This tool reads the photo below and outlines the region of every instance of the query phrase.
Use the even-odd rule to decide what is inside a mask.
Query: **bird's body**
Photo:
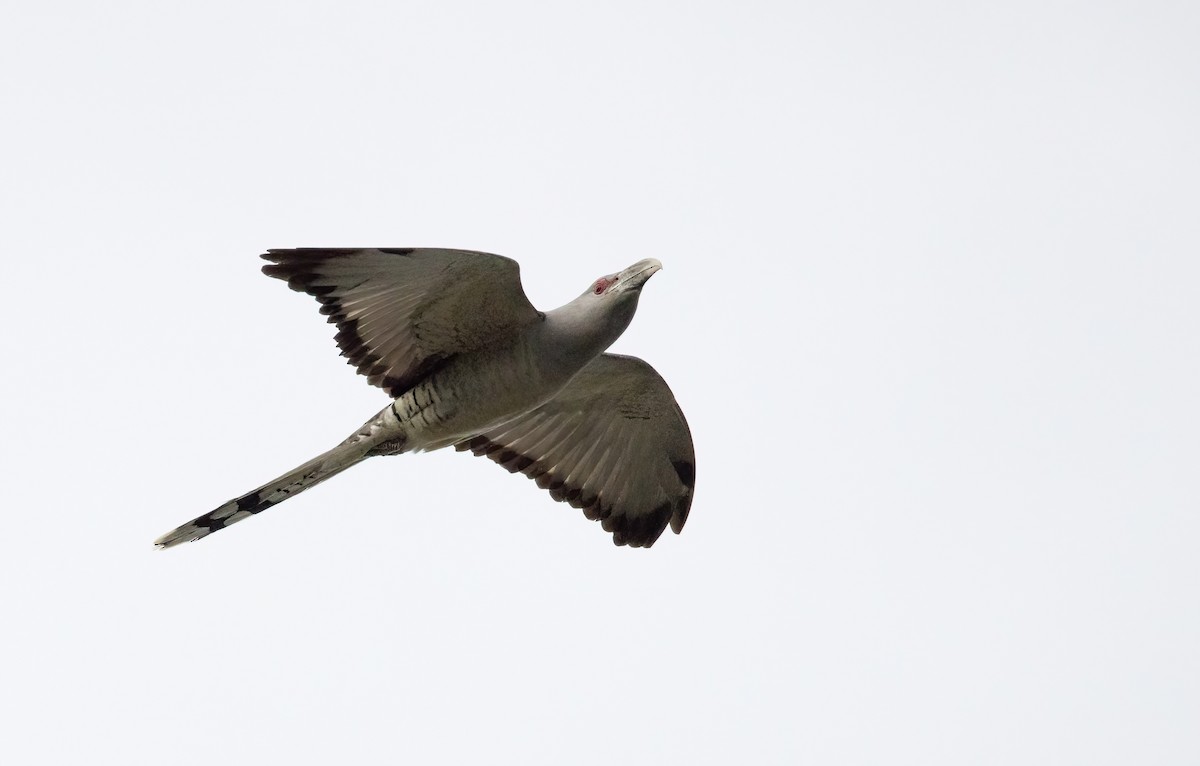
[[[602,519],[618,544],[650,546],[669,522],[678,533],[690,507],[695,463],[687,425],[666,385],[644,361],[603,353],[631,322],[643,283],[662,266],[651,258],[597,281],[575,300],[552,312],[536,312],[521,291],[515,262],[498,256],[468,251],[421,249],[376,249],[368,250],[274,250],[262,256],[274,263],[263,270],[316,297],[338,328],[337,341],[352,365],[395,399],[334,449],[156,540],[162,548],[202,537],[272,506],[372,456],[431,450],[450,446],[487,455],[513,471],[522,470],[557,498],[581,507],[589,517]]]

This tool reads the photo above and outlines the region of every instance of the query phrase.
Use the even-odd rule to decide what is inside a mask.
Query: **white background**
[[[1018,3],[159,3],[8,2],[0,15],[3,419],[0,560],[0,760],[5,763],[1184,764],[1200,762],[1200,405],[1200,6],[1193,2],[1038,2]],[[663,261],[617,351],[648,359],[672,385],[695,433],[698,482],[689,526],[647,550],[616,549],[597,525],[487,461],[451,452],[374,460],[264,515],[203,542],[156,553],[154,537],[334,445],[387,401],[342,363],[314,302],[257,272],[267,246],[452,246],[515,256],[534,305],[552,309],[597,277],[649,256]]]

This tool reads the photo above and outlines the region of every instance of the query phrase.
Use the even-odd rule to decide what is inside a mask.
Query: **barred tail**
[[[343,444],[248,493],[225,503],[214,510],[195,519],[158,538],[154,544],[160,548],[166,548],[205,537],[212,533],[265,510],[341,472],[363,460],[371,454],[352,444]]]

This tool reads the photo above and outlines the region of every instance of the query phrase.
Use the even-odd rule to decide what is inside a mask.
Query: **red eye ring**
[[[594,292],[597,296],[601,294],[616,281],[605,278],[601,278],[594,284]]]

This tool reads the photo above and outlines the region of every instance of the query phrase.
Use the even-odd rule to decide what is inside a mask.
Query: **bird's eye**
[[[607,278],[601,278],[594,284],[594,293],[598,295],[603,293],[615,280],[611,280]]]

